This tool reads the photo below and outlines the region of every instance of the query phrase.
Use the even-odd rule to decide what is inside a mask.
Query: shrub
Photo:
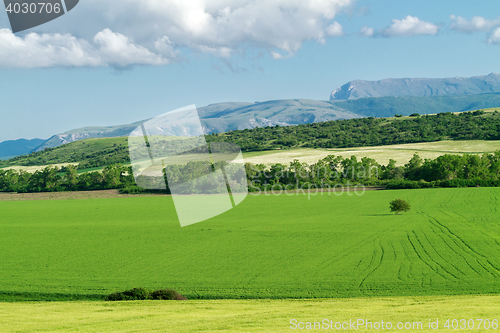
[[[407,213],[410,209],[410,204],[404,200],[402,199],[397,199],[390,202],[390,208],[391,212],[396,212],[396,215],[400,215],[398,214],[403,211]]]
[[[164,289],[153,291],[153,292],[144,288],[135,288],[122,292],[117,292],[106,296],[105,301],[123,301],[146,300],[188,300],[183,296],[174,290],[170,289]]]
[[[105,301],[123,301],[127,300],[124,294],[120,292],[115,292],[117,293],[113,293],[107,296],[106,295]]]
[[[151,299],[151,293],[150,291],[143,288],[134,288],[130,290],[122,293],[131,300],[144,300]]]
[[[187,299],[174,290],[170,289],[160,289],[162,290],[157,290],[151,293],[151,298],[154,300],[185,300]]]
[[[109,295],[104,299],[107,301],[119,301],[140,300],[144,300],[151,299],[151,292],[143,288],[135,288],[123,292],[119,292],[113,293]]]
[[[414,113],[409,116],[411,117],[418,117],[421,115],[418,113]]]

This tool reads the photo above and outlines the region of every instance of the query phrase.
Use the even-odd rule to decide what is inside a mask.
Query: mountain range
[[[31,140],[21,139],[19,140],[15,140],[5,141],[0,143],[0,159],[8,159],[17,156],[21,155],[28,154],[46,141],[42,139],[33,139]]]
[[[391,117],[396,114],[409,115],[414,113],[425,114],[467,111],[485,108],[500,107],[500,75],[493,73],[488,75],[469,78],[427,79],[389,79],[371,82],[367,81],[353,81],[344,85],[332,93],[330,101],[323,101],[304,99],[278,100],[252,103],[242,102],[231,102],[213,104],[197,109],[206,133],[224,132],[243,129],[278,125],[286,126],[334,120],[368,117]],[[86,127],[55,135],[48,139],[30,142],[26,140],[8,141],[0,144],[0,158],[11,157],[58,146],[83,139],[127,136],[133,130],[149,119],[130,124],[102,127]]]
[[[331,93],[330,100],[345,100],[361,98],[397,96],[412,96],[421,97],[444,96],[467,95],[474,95],[488,93],[500,93],[500,74],[492,73],[484,76],[478,76],[467,78],[459,77],[439,79],[421,78],[386,79],[378,81],[368,81],[358,80],[349,82],[335,90]]]

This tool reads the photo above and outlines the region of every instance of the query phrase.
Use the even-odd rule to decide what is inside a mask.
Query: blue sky
[[[152,117],[177,108],[192,104],[199,106],[228,101],[258,101],[293,98],[328,99],[331,91],[349,81],[357,79],[371,80],[405,77],[445,77],[482,75],[500,71],[500,3],[496,0],[470,1],[322,0],[195,0],[191,1],[149,0],[82,0],[74,10],[54,21],[15,35],[11,33],[6,13],[0,14],[0,74],[1,102],[0,141],[24,138],[47,138],[54,134],[83,126],[124,124]]]

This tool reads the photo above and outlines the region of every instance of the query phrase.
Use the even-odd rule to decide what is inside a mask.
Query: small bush
[[[117,293],[113,293],[107,296],[106,295],[105,301],[123,301],[127,300],[124,294],[120,292],[115,292]]]
[[[151,293],[150,291],[143,288],[135,288],[128,291],[123,292],[123,294],[131,300],[144,300],[151,299]]]
[[[420,114],[418,113],[414,113],[409,116],[411,117],[420,117]]]
[[[185,300],[187,299],[174,290],[170,289],[160,289],[162,290],[157,290],[152,293],[151,294],[151,298],[154,300]]]
[[[400,114],[399,114],[394,114],[396,115],[393,117],[399,118],[404,116]]]
[[[112,293],[105,298],[106,301],[123,301],[146,300],[188,300],[186,298],[174,290],[170,289],[164,289],[153,291],[148,290],[144,288],[134,288],[128,291]]]

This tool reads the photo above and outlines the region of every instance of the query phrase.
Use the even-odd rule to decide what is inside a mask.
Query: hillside
[[[87,163],[91,163],[90,167],[94,166],[102,166],[125,162],[129,160],[128,155],[128,139],[125,137],[117,138],[88,139],[74,142],[60,146],[56,148],[49,148],[43,151],[32,153],[29,155],[21,156],[5,161],[0,161],[0,167],[12,165],[29,166],[69,163],[80,163],[82,167]]]
[[[488,93],[496,93],[500,92],[500,74],[492,73],[488,75],[466,78],[460,77],[439,79],[419,78],[386,79],[378,81],[369,81],[357,80],[349,82],[333,91],[329,100],[342,100],[372,97],[403,96],[429,97],[436,96],[473,95]]]
[[[354,100],[338,101],[322,101],[301,99],[272,101],[249,103],[220,103],[198,108],[201,121],[206,133],[217,133],[261,127],[276,126],[287,126],[323,122],[333,120],[349,119],[365,117],[391,117],[396,114],[409,115],[413,113],[428,114],[443,112],[460,112],[500,106],[500,93],[465,96],[405,97],[363,98]],[[134,129],[145,121],[145,120],[130,124],[107,127],[89,127],[73,130],[54,136],[35,149],[40,151],[46,148],[53,148],[64,144],[83,139],[126,136]]]
[[[38,145],[33,151],[41,151],[47,148],[52,148],[73,142],[86,139],[95,138],[109,138],[127,136],[138,126],[139,126],[145,121],[142,121],[131,124],[121,125],[116,126],[88,127],[71,130],[64,133],[55,135]]]
[[[233,130],[280,125],[285,126],[333,120],[357,118],[362,116],[325,101],[305,100],[282,100],[252,103],[220,103],[198,108],[199,115],[206,133],[218,133]],[[136,123],[110,127],[89,127],[73,130],[53,136],[35,150],[40,151],[46,148],[52,148],[81,139],[127,136],[138,126],[148,120],[143,120]]]
[[[366,118],[301,125],[290,127],[278,127],[258,128],[253,130],[235,131],[207,136],[207,141],[220,142],[231,142],[240,146],[243,151],[258,151],[293,148],[297,147],[320,148],[339,148],[380,146],[409,143],[428,142],[447,140],[500,140],[500,108],[497,109],[489,109],[487,113],[483,110],[453,114],[454,113],[443,113],[432,115],[410,117],[382,118]]]
[[[231,142],[239,145],[244,152],[297,148],[338,148],[382,146],[408,143],[429,142],[445,140],[500,140],[500,108],[455,114],[449,113],[415,117],[383,118],[368,118],[334,121],[285,127],[271,127],[241,130],[218,134],[206,135],[207,141],[212,142]],[[80,163],[80,169],[84,169],[118,163],[129,163],[128,142],[126,137],[115,138],[89,139],[75,142],[58,147],[5,161],[0,161],[0,167],[16,165],[27,166],[67,163]]]

